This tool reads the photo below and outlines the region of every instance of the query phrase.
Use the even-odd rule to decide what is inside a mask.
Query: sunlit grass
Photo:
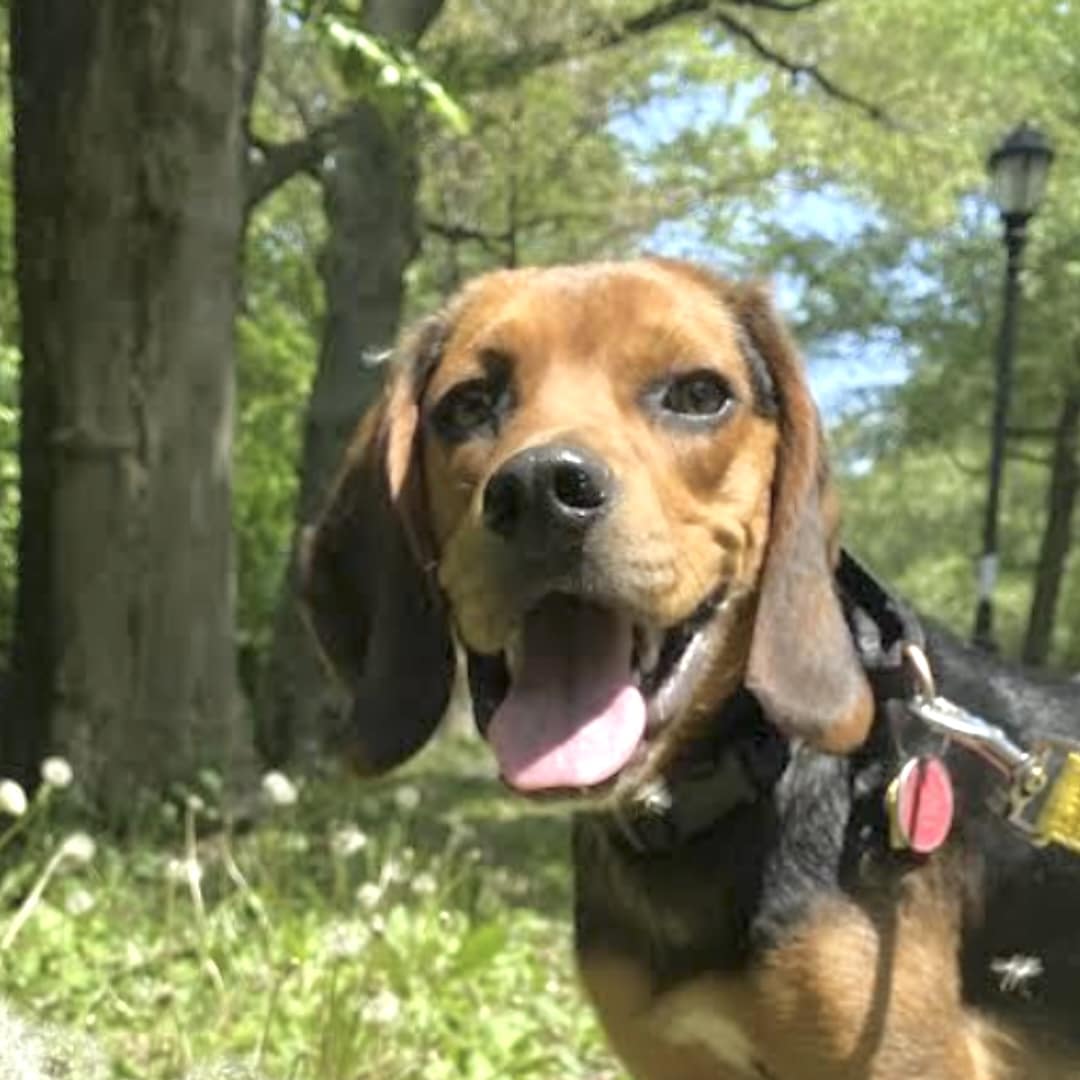
[[[617,1076],[573,978],[569,932],[568,834],[565,819],[523,813],[480,770],[472,750],[445,743],[401,777],[369,785],[330,776],[296,785],[285,776],[264,783],[263,812],[254,826],[228,829],[219,818],[216,779],[144,815],[123,843],[99,834],[89,860],[76,859],[71,837],[88,831],[69,792],[52,789],[19,819],[0,817],[0,826],[19,824],[18,834],[0,852],[0,1024],[0,1047],[22,1049],[0,1049],[0,1076],[31,1080],[47,1077],[255,1077],[285,1080],[366,1080],[536,1077],[563,1080],[603,1080]]]

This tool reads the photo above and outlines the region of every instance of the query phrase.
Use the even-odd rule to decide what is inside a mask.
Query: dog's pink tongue
[[[505,782],[522,791],[591,786],[610,778],[624,766],[645,733],[646,705],[632,678],[632,625],[613,613],[569,597],[554,596],[547,599],[525,618],[522,662],[505,700],[494,714],[487,733]]]

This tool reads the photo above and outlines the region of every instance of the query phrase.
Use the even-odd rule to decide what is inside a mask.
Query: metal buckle
[[[1033,752],[1036,762],[1026,779],[1026,783],[1014,784],[1009,794],[1008,817],[1011,823],[1026,834],[1032,842],[1041,845],[1054,843],[1080,855],[1080,744],[1063,739],[1043,740],[1036,744]]]
[[[1055,843],[1080,855],[1080,744],[1063,738],[1041,738],[1028,749],[1016,742],[1002,729],[937,694],[933,675],[925,654],[916,646],[906,643],[903,652],[914,673],[916,688],[914,695],[907,703],[908,710],[930,728],[976,754],[1002,773],[1007,783],[1001,811],[1009,822],[1036,845]]]

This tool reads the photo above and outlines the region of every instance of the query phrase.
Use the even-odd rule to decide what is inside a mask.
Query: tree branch
[[[517,52],[495,59],[488,65],[479,65],[473,78],[460,79],[455,89],[467,92],[513,83],[538,70],[577,57],[616,48],[634,39],[694,16],[702,16],[723,26],[732,36],[746,45],[763,60],[797,77],[806,77],[829,97],[860,110],[876,122],[895,128],[899,126],[883,108],[844,88],[814,65],[793,59],[766,43],[755,30],[730,13],[721,9],[720,0],[667,0],[623,22],[603,25],[572,43],[565,41],[548,41],[531,50]],[[818,6],[822,0],[726,0],[731,7],[755,8],[792,14]]]
[[[877,122],[891,128],[897,128],[897,124],[883,108],[841,87],[815,65],[791,59],[763,41],[753,29],[727,13],[716,11],[712,17],[727,29],[731,35],[742,41],[762,59],[790,74],[795,78],[806,76],[824,93],[835,100],[858,109]]]
[[[1006,433],[1008,438],[1013,439],[1022,439],[1045,440],[1051,439],[1055,434],[1055,429],[1051,428],[1027,427],[1009,427]]]
[[[1044,467],[1048,467],[1051,463],[1051,458],[1046,455],[1040,455],[1029,453],[1014,449],[1006,449],[1006,459],[1019,461]]]
[[[333,147],[341,130],[353,117],[355,110],[355,105],[340,112],[299,138],[281,143],[272,143],[249,133],[249,145],[259,152],[260,158],[249,167],[247,183],[246,208],[249,213],[266,197],[298,173],[312,170]]]
[[[756,8],[783,13],[796,13],[814,8],[820,5],[825,0],[793,0],[787,4],[781,0],[728,0],[732,5]]]
[[[486,250],[495,254],[503,255],[506,246],[510,240],[510,234],[506,231],[496,232],[425,218],[424,228],[435,235],[452,243],[471,241],[478,243]]]

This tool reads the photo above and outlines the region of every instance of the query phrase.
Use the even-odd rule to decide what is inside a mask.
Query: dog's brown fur
[[[875,707],[833,587],[837,515],[821,448],[820,424],[795,350],[761,287],[730,284],[683,263],[650,261],[496,273],[480,279],[406,340],[383,398],[363,423],[309,547],[307,580],[314,625],[325,650],[355,692],[356,762],[368,772],[387,768],[417,750],[438,723],[452,680],[453,637],[478,654],[500,650],[538,596],[497,537],[484,524],[481,493],[499,466],[524,449],[567,439],[603,460],[619,480],[619,499],[599,529],[592,596],[665,628],[679,624],[723,584],[729,594],[721,647],[689,706],[660,730],[606,791],[604,806],[619,807],[672,764],[740,685],[752,690],[769,720],[807,754],[852,752],[866,740]],[[747,949],[726,906],[728,879],[722,852],[689,845],[658,862],[627,852],[607,826],[585,817],[577,831],[578,952],[583,981],[617,1055],[642,1080],[955,1077],[961,1080],[1077,1075],[1078,1070],[1038,1058],[1024,1036],[977,1017],[963,1001],[959,971],[963,896],[958,855],[876,874],[889,879],[854,896],[823,888],[769,947]],[[665,431],[640,407],[643,388],[679,369],[717,370],[734,392],[735,408],[716,430],[684,436]],[[496,431],[454,442],[437,437],[431,412],[456,387],[489,377],[495,366],[512,381],[513,402]],[[666,952],[693,959],[666,966],[651,959]],[[722,952],[746,959],[712,963]]]

